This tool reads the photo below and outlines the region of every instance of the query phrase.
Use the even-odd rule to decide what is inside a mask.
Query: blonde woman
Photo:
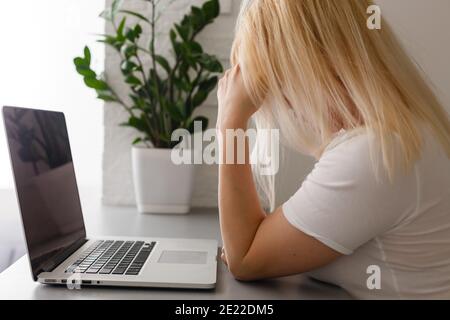
[[[219,208],[224,250],[222,257],[232,274],[239,280],[254,280],[308,272],[310,276],[340,286],[357,298],[450,298],[450,124],[448,115],[384,21],[381,30],[369,30],[366,25],[367,17],[366,10],[372,3],[366,0],[245,0],[238,22],[232,56],[233,68],[227,72],[220,82],[218,94],[219,110],[217,129],[223,133],[228,129],[246,129],[252,117],[257,127],[279,129],[284,141],[292,147],[316,157],[317,163],[298,191],[282,206],[267,214],[261,205],[254,179],[262,180],[256,171],[253,177],[251,164],[222,164],[219,169]],[[273,178],[260,185],[273,206]],[[222,143],[222,157],[230,151]],[[370,281],[368,271],[380,276]]]

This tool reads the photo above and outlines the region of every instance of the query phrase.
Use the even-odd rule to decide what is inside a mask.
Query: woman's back
[[[350,137],[345,134],[337,138],[333,147],[327,150],[299,191],[285,206],[285,215],[295,224],[303,228],[306,233],[313,233],[327,244],[334,243],[334,249],[346,255],[331,264],[312,273],[312,276],[341,286],[358,298],[450,298],[450,160],[439,144],[430,134],[424,132],[423,151],[420,159],[408,174],[398,174],[392,184],[384,178],[377,182],[373,172],[369,149],[370,138],[364,135]],[[292,203],[298,203],[299,199],[309,205],[296,208],[296,216],[291,211]],[[319,200],[323,197],[328,198],[326,206]]]

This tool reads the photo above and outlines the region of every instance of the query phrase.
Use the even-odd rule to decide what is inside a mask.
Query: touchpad
[[[164,250],[159,258],[158,263],[163,263],[186,264],[206,264],[207,260],[207,252],[201,251],[180,251]]]

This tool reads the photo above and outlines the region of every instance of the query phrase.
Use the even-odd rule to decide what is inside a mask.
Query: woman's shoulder
[[[338,147],[342,147],[350,145],[355,145],[358,143],[364,142],[368,143],[369,136],[366,130],[361,129],[357,129],[349,130],[342,129],[335,134],[324,150],[323,155]]]
[[[353,175],[362,173],[371,174],[374,172],[378,175],[380,173],[386,173],[381,147],[377,137],[372,133],[363,129],[357,129],[348,131],[342,130],[336,134],[332,140],[324,150],[320,158],[318,163],[325,163],[328,168],[332,163],[334,168],[339,167],[340,172]],[[429,170],[445,167],[450,169],[450,159],[432,133],[427,127],[420,126],[419,129],[421,136],[422,143],[420,155],[414,166],[419,168],[426,167],[431,167]],[[392,144],[390,147],[395,161],[394,166],[397,172],[402,173],[403,177],[405,172],[402,168],[402,146],[397,136],[393,134]]]
[[[328,163],[326,164],[334,163],[339,166],[342,171],[345,167],[349,167],[354,172],[357,166],[362,169],[367,169],[366,167],[373,162],[374,151],[376,147],[376,140],[373,135],[362,129],[356,129],[352,130],[342,130],[335,134],[333,138],[324,150],[317,164],[324,163]]]

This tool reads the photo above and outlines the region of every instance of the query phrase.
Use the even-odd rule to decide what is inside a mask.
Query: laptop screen
[[[74,170],[65,118],[63,113],[10,107],[3,107],[3,113],[16,187],[33,276],[36,281],[39,272],[52,270],[56,266],[77,248],[79,243],[85,239],[86,235]]]

